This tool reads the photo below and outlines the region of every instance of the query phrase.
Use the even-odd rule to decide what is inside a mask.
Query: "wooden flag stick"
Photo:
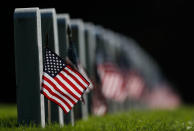
[[[60,127],[63,127],[64,126],[64,122],[63,111],[61,107],[59,106],[58,105],[59,115],[59,121]]]
[[[51,124],[51,103],[49,99],[48,102],[48,124]]]
[[[83,96],[83,101],[85,102],[82,102],[82,119],[87,120],[88,118],[88,101],[87,94],[83,94],[82,98]]]
[[[74,117],[74,108],[72,108],[71,113],[71,123],[73,127],[75,122]]]

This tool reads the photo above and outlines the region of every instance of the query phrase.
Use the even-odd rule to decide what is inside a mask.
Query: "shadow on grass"
[[[37,129],[41,127],[40,125],[33,123],[20,123],[19,125],[16,117],[10,117],[8,118],[0,118],[0,131],[2,127],[3,128],[10,128],[15,129],[18,128],[18,129],[22,128],[20,129],[25,128],[23,129],[28,128],[36,128],[34,129],[38,128]]]
[[[0,127],[3,128],[9,128],[18,127],[17,120],[17,118],[15,117],[10,117],[8,118],[0,118]]]

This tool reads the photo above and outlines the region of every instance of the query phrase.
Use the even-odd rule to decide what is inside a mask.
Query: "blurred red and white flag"
[[[102,91],[102,93],[106,98],[114,100],[118,102],[120,102],[124,101],[127,97],[127,96],[124,84],[125,84],[124,78],[122,74],[119,70],[118,67],[110,63],[106,63],[108,64],[103,64],[98,66],[98,73],[100,77],[101,81]]]
[[[128,97],[134,99],[139,99],[141,96],[145,87],[145,83],[143,79],[138,73],[134,71],[130,71],[127,75],[127,77],[125,77],[126,81],[126,87],[128,91]]]
[[[80,65],[82,64],[78,64],[78,69],[79,71],[89,83],[89,85],[85,92],[87,93],[91,92],[89,91],[92,90],[94,87],[92,82],[88,76],[84,68],[82,68],[84,67]]]
[[[101,94],[97,94],[97,92],[93,95],[92,110],[93,114],[99,116],[105,115],[107,112],[107,106],[104,98],[99,95]]]
[[[163,83],[160,83],[158,84],[152,88],[152,90],[146,94],[145,101],[147,102],[148,106],[152,108],[169,109],[173,109],[177,107],[181,104],[181,100],[178,94],[173,91],[171,86],[167,84]]]

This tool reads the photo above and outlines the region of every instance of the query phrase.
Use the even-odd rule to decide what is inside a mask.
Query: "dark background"
[[[13,19],[14,8],[30,7],[51,8],[56,8],[57,13],[69,13],[72,18],[82,18],[83,20],[95,23],[111,29],[115,31],[131,37],[137,41],[157,62],[168,79],[175,85],[177,90],[181,95],[181,96],[186,103],[194,103],[193,88],[193,77],[191,72],[192,68],[191,64],[193,60],[192,58],[192,54],[191,29],[191,19],[193,16],[183,0],[171,0],[167,1],[163,0],[143,1],[135,0],[137,1],[129,1],[124,3],[121,1],[112,2],[92,1],[82,3],[77,1],[43,1],[39,2],[35,0],[29,1],[16,1],[10,5],[6,4],[2,5],[1,10],[1,74],[0,97],[0,102],[15,102],[16,100],[14,61],[14,42]]]

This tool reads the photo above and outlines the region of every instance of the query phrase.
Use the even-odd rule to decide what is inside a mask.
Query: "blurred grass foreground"
[[[150,110],[146,109],[142,110],[131,110],[127,112],[122,112],[114,114],[109,114],[102,117],[91,116],[88,120],[84,121],[83,120],[76,122],[76,124],[73,128],[70,124],[65,126],[61,129],[58,124],[54,124],[47,126],[43,129],[32,125],[27,127],[28,126],[18,126],[17,123],[17,114],[16,105],[6,105],[0,104],[0,130],[8,130],[12,131],[13,130],[26,131],[31,130],[29,131],[36,130],[51,130],[55,131],[62,130],[66,131],[73,130],[75,131],[98,130],[102,131],[107,130],[119,130],[142,131],[140,130],[147,131],[159,131],[157,130],[164,131],[193,131],[194,129],[194,107],[182,107],[172,110]]]

